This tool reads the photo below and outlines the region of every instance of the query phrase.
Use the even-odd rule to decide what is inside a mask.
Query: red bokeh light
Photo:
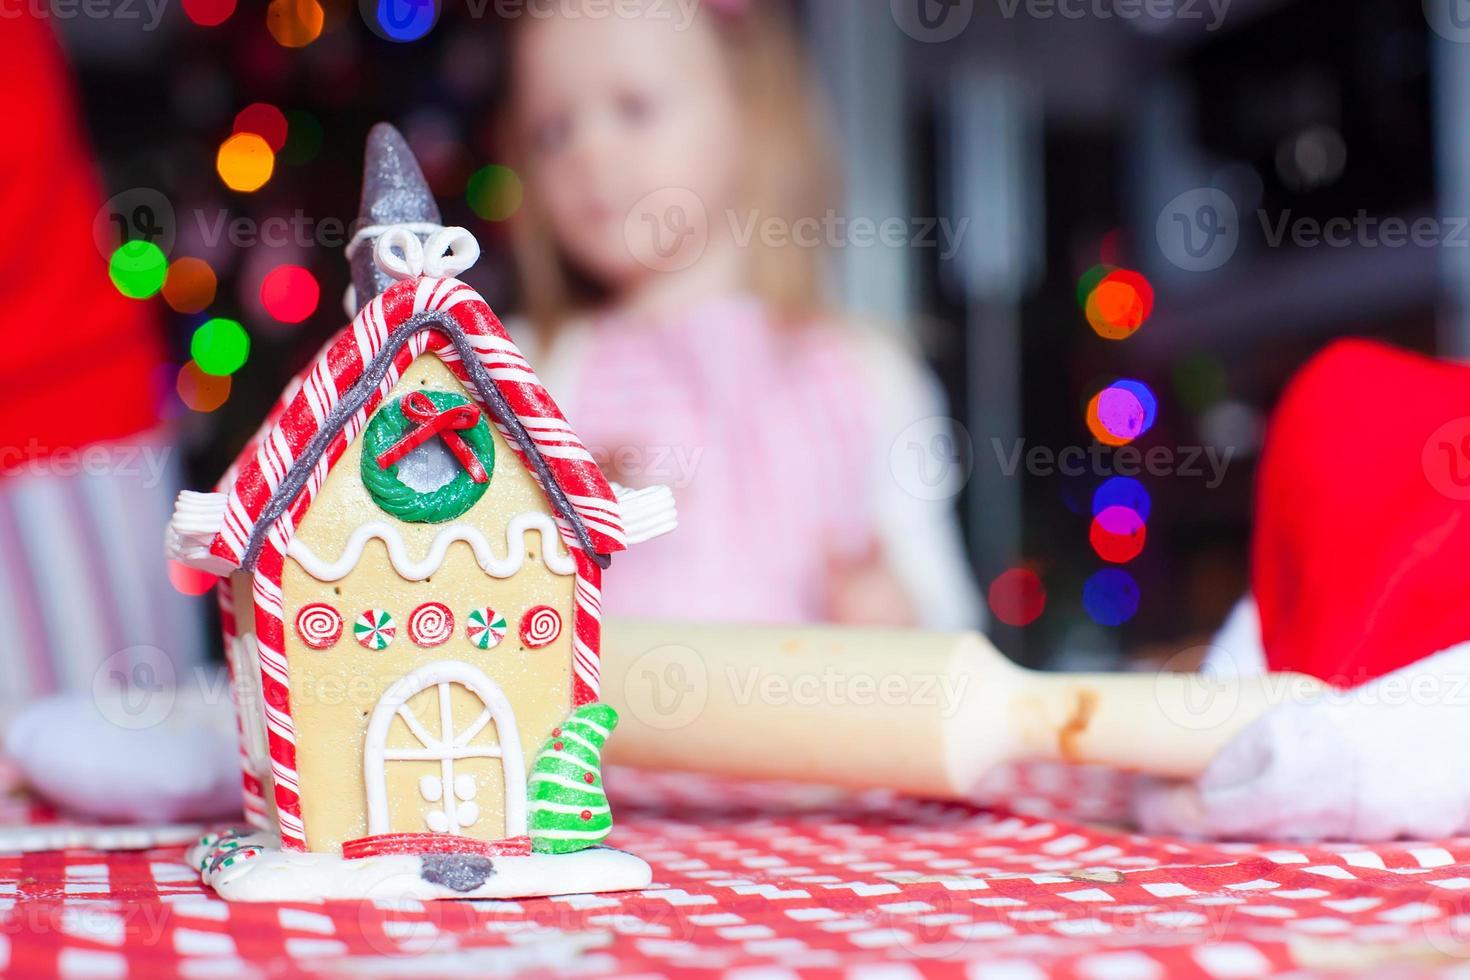
[[[1094,550],[1102,560],[1115,564],[1124,564],[1137,558],[1145,546],[1147,533],[1146,524],[1138,514],[1130,508],[1122,506],[1112,506],[1104,509],[1095,517],[1090,530],[1089,539]]]
[[[241,110],[234,119],[233,133],[252,133],[263,138],[274,153],[280,153],[286,144],[288,136],[288,122],[283,112],[275,106],[268,103],[258,102],[250,105]]]
[[[236,0],[183,0],[182,6],[186,16],[197,25],[205,27],[214,27],[220,25],[234,13],[236,6]]]
[[[304,321],[314,313],[320,301],[320,287],[311,272],[302,266],[283,265],[272,270],[264,279],[261,289],[261,301],[268,313],[275,319],[283,323],[294,324]]]
[[[177,561],[172,560],[168,561],[168,574],[171,583],[176,590],[185,595],[198,596],[205,594],[212,589],[218,580],[216,576],[189,567]]]
[[[1034,571],[1024,568],[1013,568],[1003,573],[992,582],[988,592],[988,602],[993,615],[1001,622],[1011,626],[1024,627],[1036,621],[1044,612],[1046,601],[1046,591],[1040,577]]]

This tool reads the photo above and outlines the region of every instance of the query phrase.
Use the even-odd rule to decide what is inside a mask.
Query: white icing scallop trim
[[[612,484],[619,507],[626,540],[629,545],[639,544],[671,532],[677,528],[677,509],[672,490],[665,486],[657,485],[635,490]]]
[[[298,536],[289,543],[287,555],[312,577],[322,582],[336,582],[347,576],[359,563],[367,543],[375,538],[384,541],[394,570],[407,581],[421,581],[435,574],[442,566],[450,545],[461,540],[470,545],[481,569],[494,578],[508,578],[521,571],[527,556],[524,540],[527,531],[536,530],[541,534],[541,555],[546,566],[553,574],[568,576],[576,574],[575,558],[559,549],[560,537],[557,526],[548,514],[533,511],[516,515],[507,526],[507,552],[504,558],[498,557],[479,529],[467,524],[445,526],[436,536],[424,560],[415,562],[408,554],[406,544],[397,526],[380,520],[363,524],[353,531],[336,562],[321,560]]]

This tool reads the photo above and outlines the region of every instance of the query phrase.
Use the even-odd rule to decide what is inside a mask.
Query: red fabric
[[[1252,578],[1268,665],[1273,669],[1303,671],[1345,688],[1354,686],[1470,639],[1470,367],[1442,362],[1372,342],[1346,341],[1332,345],[1310,362],[1287,388],[1269,429],[1259,478]]]
[[[150,379],[163,354],[149,306],[120,296],[109,280],[106,258],[93,240],[93,223],[103,202],[91,160],[78,131],[71,86],[49,25],[29,14],[6,18],[0,37],[0,90],[5,93],[4,129],[0,134],[0,269],[5,271],[0,283],[0,333],[6,355],[0,359],[0,475],[27,459],[141,432],[158,422]],[[69,400],[80,410],[55,411]]]
[[[1083,980],[1250,977],[1356,966],[1392,976],[1452,975],[1470,953],[1463,917],[1470,881],[1470,841],[1331,846],[1202,844],[1146,837],[1082,822],[1119,819],[1128,787],[1126,777],[1095,770],[1036,765],[1005,774],[1008,809],[801,788],[732,783],[697,777],[608,772],[618,820],[611,843],[642,855],[654,868],[654,886],[641,892],[508,901],[226,905],[203,887],[176,847],[110,855],[83,850],[0,857],[0,971],[7,976],[229,977],[342,976],[595,976],[781,978],[808,975],[834,980],[1008,980],[1046,976]]]

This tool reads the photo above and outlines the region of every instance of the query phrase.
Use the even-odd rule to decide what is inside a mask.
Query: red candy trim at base
[[[530,836],[523,836],[494,841],[486,841],[445,834],[419,833],[399,833],[369,836],[345,842],[342,846],[343,859],[354,860],[384,855],[455,854],[471,854],[490,857],[501,856],[528,856],[533,852]]]

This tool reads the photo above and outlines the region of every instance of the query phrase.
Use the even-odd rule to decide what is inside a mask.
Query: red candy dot
[[[590,821],[592,815],[589,810],[583,810],[580,815],[581,819],[585,821]]]
[[[564,747],[564,743],[560,741],[555,741],[553,745],[554,750],[561,751]]]
[[[584,774],[584,781],[590,784],[595,783],[595,778],[593,774],[589,772]]]
[[[559,736],[562,734],[562,730],[558,727],[553,728],[551,734],[554,736]]]

